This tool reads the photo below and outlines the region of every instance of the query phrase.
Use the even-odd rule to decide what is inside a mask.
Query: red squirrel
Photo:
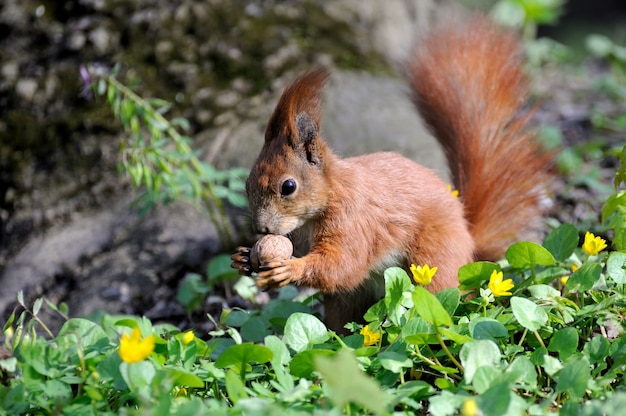
[[[454,185],[459,192],[458,199],[434,172],[398,154],[383,152],[342,159],[335,155],[320,136],[321,91],[330,74],[326,69],[314,70],[303,75],[284,90],[267,126],[264,145],[246,183],[246,188],[255,229],[262,234],[286,235],[294,242],[294,257],[265,264],[258,274],[258,286],[272,288],[292,284],[316,288],[323,293],[328,328],[342,332],[346,322],[361,321],[366,310],[384,295],[384,283],[380,277],[387,267],[399,266],[409,271],[411,263],[439,268],[427,289],[434,291],[458,286],[458,268],[474,260],[496,260],[502,257],[507,247],[530,230],[542,214],[546,190],[551,178],[549,156],[541,150],[527,126],[531,113],[521,114],[527,92],[527,82],[523,72],[522,51],[516,35],[496,26],[483,16],[474,16],[463,22],[453,21],[434,28],[420,41],[407,65],[407,77],[417,109],[445,151]],[[234,266],[242,274],[251,275],[249,248],[240,246],[232,257]]]

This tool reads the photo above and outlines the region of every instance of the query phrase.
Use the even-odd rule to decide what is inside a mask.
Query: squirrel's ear
[[[265,141],[269,142],[276,139],[284,139],[293,147],[307,143],[319,136],[321,116],[321,92],[330,74],[329,69],[321,68],[306,73],[286,88],[279,100],[273,114],[268,123],[265,134]]]

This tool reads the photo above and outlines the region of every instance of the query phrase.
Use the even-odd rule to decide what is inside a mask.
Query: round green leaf
[[[467,264],[461,267],[458,272],[459,280],[460,284],[459,289],[464,290],[480,287],[483,282],[489,279],[493,271],[501,271],[499,264],[483,261],[481,262],[476,262]]]
[[[567,392],[574,398],[580,398],[585,395],[587,386],[590,376],[589,362],[585,356],[580,359],[571,361],[560,370],[558,374],[556,389],[557,392]]]
[[[622,252],[612,252],[609,256],[607,260],[607,274],[615,283],[620,284],[626,284],[626,253]]]
[[[460,298],[460,293],[459,289],[455,288],[448,288],[435,293],[435,296],[439,301],[449,315],[453,315],[457,308],[459,304]]]
[[[295,351],[300,352],[312,348],[314,345],[324,343],[329,337],[327,329],[323,323],[319,319],[312,315],[298,312],[291,315],[287,320],[284,330],[284,342]]]
[[[506,258],[511,266],[517,268],[523,268],[529,266],[541,265],[542,266],[550,266],[555,264],[555,259],[551,253],[545,248],[535,243],[529,242],[519,242],[510,246],[506,253]]]
[[[603,336],[594,336],[590,341],[586,343],[583,350],[584,352],[594,364],[599,363],[604,363],[610,351],[610,344],[607,339]]]
[[[520,356],[518,355],[509,366],[506,370],[505,374],[506,374],[508,380],[514,383],[520,384],[531,389],[536,388],[538,375],[535,367],[530,359],[524,356]]]
[[[525,328],[531,331],[536,331],[548,322],[548,315],[543,309],[530,300],[519,297],[512,297],[510,302],[512,311],[518,322]]]
[[[503,338],[508,336],[508,331],[504,325],[495,319],[483,317],[477,317],[479,318],[472,319],[469,324],[469,330],[472,337],[477,340],[485,339],[486,340],[491,340],[496,342],[497,338]]]
[[[571,256],[578,245],[579,239],[578,231],[574,225],[568,223],[564,223],[551,232],[546,238],[543,245],[554,257],[557,261],[563,261]]]
[[[379,353],[378,357],[383,368],[384,368],[394,373],[398,374],[404,371],[405,368],[412,368],[412,362],[406,355],[397,352],[389,351]]]
[[[273,358],[273,354],[271,350],[265,346],[246,343],[233,345],[225,349],[220,355],[215,362],[216,367],[223,368],[231,366],[235,366],[239,370],[245,368],[246,364],[253,363],[264,363],[269,361]]]
[[[558,353],[561,360],[565,360],[566,359],[577,350],[579,339],[578,333],[576,329],[571,327],[566,327],[555,332],[550,341],[548,348],[549,351],[556,352]]]
[[[601,264],[597,263],[588,263],[585,264],[575,271],[567,281],[565,288],[568,291],[572,290],[578,286],[578,291],[586,291],[592,288],[595,283],[600,279],[602,268]]]
[[[311,350],[307,350],[296,354],[289,363],[289,371],[293,376],[306,378],[310,377],[315,369],[315,361],[317,357],[327,357],[332,356],[336,353],[330,350],[316,349]]]
[[[489,340],[480,340],[476,341],[465,343],[461,349],[459,356],[460,356],[461,362],[465,370],[464,375],[465,381],[471,384],[477,369],[483,366],[496,367],[500,365],[501,352],[497,345],[493,342]]]

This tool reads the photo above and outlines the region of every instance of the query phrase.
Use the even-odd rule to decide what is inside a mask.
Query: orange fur
[[[410,264],[437,266],[439,270],[428,289],[435,291],[458,285],[457,271],[459,267],[475,259],[494,259],[500,257],[508,244],[527,230],[532,219],[541,214],[540,202],[541,188],[548,182],[547,161],[524,128],[528,116],[517,117],[526,89],[518,54],[519,47],[513,36],[495,27],[484,18],[475,18],[463,25],[447,25],[435,30],[424,39],[409,66],[409,79],[417,106],[446,152],[456,187],[460,190],[462,198],[454,198],[441,180],[430,170],[394,153],[377,153],[344,159],[335,156],[319,135],[321,90],[329,74],[323,69],[306,73],[285,90],[267,127],[264,145],[247,181],[247,192],[257,232],[289,235],[294,242],[296,257],[264,265],[258,276],[260,286],[278,287],[291,283],[317,288],[324,293],[328,326],[339,332],[348,321],[361,321],[364,313],[384,293],[380,275],[387,266],[399,265],[408,271]],[[250,274],[248,248],[241,248],[233,256],[233,266],[246,274]]]

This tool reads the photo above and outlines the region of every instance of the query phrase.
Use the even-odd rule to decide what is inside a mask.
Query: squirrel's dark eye
[[[282,183],[281,190],[281,196],[287,196],[294,193],[297,187],[296,182],[294,179],[287,179]]]

